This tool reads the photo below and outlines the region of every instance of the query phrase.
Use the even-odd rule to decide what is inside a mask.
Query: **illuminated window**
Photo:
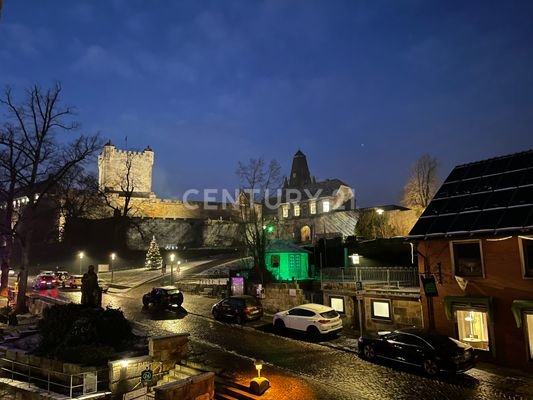
[[[344,305],[344,298],[340,297],[330,297],[330,306],[336,311],[340,313],[344,313],[345,312]]]
[[[473,242],[452,242],[452,253],[455,275],[462,277],[483,277],[483,267],[480,242],[478,240]]]
[[[533,313],[528,313],[524,316],[526,316],[526,325],[528,342],[529,352],[529,356],[530,360],[533,360]]]
[[[300,216],[300,205],[298,204],[294,204],[294,216]]]
[[[310,214],[316,214],[317,210],[316,212],[316,201],[315,203],[314,201],[310,203]]]
[[[472,346],[473,348],[486,351],[490,350],[489,346],[488,313],[484,311],[474,310],[456,310],[456,315],[459,340]]]
[[[326,200],[322,202],[322,206],[323,212],[329,212],[330,210],[330,204],[329,200]]]
[[[372,319],[385,320],[392,321],[391,312],[391,305],[390,301],[384,300],[371,300],[371,315]]]
[[[522,255],[523,269],[524,277],[533,278],[533,237],[531,238],[521,238],[521,247]]]
[[[288,205],[283,205],[282,208],[282,214],[283,218],[287,218],[288,216]]]
[[[278,268],[280,265],[280,256],[278,255],[272,255],[271,258],[271,267],[274,268]]]

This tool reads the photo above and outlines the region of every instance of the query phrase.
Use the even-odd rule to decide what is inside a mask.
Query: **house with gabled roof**
[[[421,296],[425,326],[469,344],[475,349],[481,359],[513,367],[533,370],[533,150],[457,166],[453,169],[411,231],[408,237],[416,245],[422,286]]]

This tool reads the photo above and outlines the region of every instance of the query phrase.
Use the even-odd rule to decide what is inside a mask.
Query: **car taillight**
[[[318,322],[322,324],[328,323],[331,321],[329,320],[319,320]]]
[[[243,312],[248,313],[252,311],[252,309],[248,307],[245,307],[243,310]]]
[[[46,284],[46,280],[42,280],[41,283],[42,284]]]

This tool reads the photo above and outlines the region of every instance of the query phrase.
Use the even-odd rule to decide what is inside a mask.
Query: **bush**
[[[42,338],[37,353],[41,355],[56,357],[62,361],[77,362],[85,364],[91,364],[95,362],[107,361],[110,355],[125,346],[133,336],[131,327],[120,309],[113,309],[109,307],[105,309],[97,308],[89,308],[76,304],[68,304],[66,305],[55,305],[44,310],[42,319],[39,323],[40,334]],[[94,354],[85,354],[89,348]],[[104,349],[96,352],[93,349]]]

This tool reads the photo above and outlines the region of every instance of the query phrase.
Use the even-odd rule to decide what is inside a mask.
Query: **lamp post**
[[[111,253],[111,266],[110,264],[111,270],[111,282],[113,282],[114,276],[114,261],[116,257],[116,255],[115,253]]]
[[[180,268],[181,262],[179,259],[177,262],[177,267],[178,279],[180,279]]]
[[[78,256],[80,261],[79,264],[79,272],[81,276],[82,273],[82,260],[84,256],[84,253],[81,251],[80,251]]]
[[[170,264],[171,269],[170,276],[170,285],[173,285],[173,267],[175,256],[174,252],[173,254],[172,252],[170,255]]]

